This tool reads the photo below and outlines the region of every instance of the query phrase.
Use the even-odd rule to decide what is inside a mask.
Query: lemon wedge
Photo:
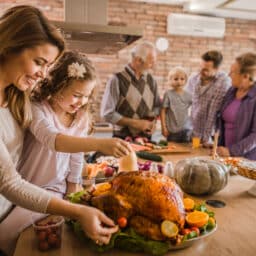
[[[164,220],[161,224],[161,231],[163,235],[169,238],[175,237],[178,234],[179,230],[178,226],[173,222],[168,220]]]

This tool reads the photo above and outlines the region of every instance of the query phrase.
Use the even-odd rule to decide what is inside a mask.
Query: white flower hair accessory
[[[83,78],[85,73],[86,73],[86,70],[83,64],[78,64],[80,63],[76,62],[71,64],[68,66],[68,77],[81,78]]]

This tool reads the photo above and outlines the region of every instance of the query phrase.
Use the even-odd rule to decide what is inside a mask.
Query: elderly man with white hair
[[[156,82],[153,77],[148,71],[153,68],[156,61],[156,50],[153,44],[145,41],[134,47],[131,52],[131,60],[129,64],[124,67],[123,71],[114,74],[107,84],[103,98],[101,108],[101,115],[107,122],[112,123],[114,127],[113,136],[121,138],[141,136],[150,138],[155,129],[155,117],[159,114],[160,104],[160,100]]]

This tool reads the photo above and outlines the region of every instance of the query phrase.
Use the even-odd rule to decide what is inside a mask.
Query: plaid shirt
[[[195,74],[190,76],[186,88],[192,95],[192,106],[191,115],[192,119],[193,131],[194,136],[200,137],[203,142],[210,142],[215,129],[217,113],[220,109],[225,95],[227,91],[231,85],[231,79],[223,72],[218,72],[215,77],[208,85],[202,86],[201,85],[200,73]]]

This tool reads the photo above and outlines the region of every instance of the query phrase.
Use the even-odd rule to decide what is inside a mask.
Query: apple
[[[38,240],[43,241],[46,239],[47,235],[45,231],[39,231],[37,234]]]
[[[144,143],[148,143],[149,141],[150,140],[146,137],[142,137],[142,138],[144,142]]]
[[[115,168],[111,167],[112,166],[108,166],[104,168],[105,177],[112,177],[113,176],[115,172]]]
[[[162,174],[163,174],[163,166],[158,164],[157,166],[158,168],[158,172]]]
[[[144,141],[142,137],[136,137],[134,141],[138,144],[143,145],[144,145]]]
[[[58,237],[56,234],[50,234],[48,237],[48,242],[51,246],[55,246],[59,238]]]
[[[49,245],[47,241],[40,241],[38,246],[39,248],[40,249],[38,250],[45,251],[49,249]]]
[[[133,142],[133,140],[131,136],[126,136],[125,139],[125,141],[129,142]]]

